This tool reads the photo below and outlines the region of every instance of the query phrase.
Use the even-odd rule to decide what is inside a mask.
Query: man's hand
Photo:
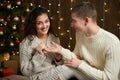
[[[79,67],[79,66],[81,63],[83,61],[76,58],[72,58],[72,59],[64,61],[64,64],[71,67],[75,68]]]
[[[45,52],[56,53],[60,53],[60,52],[62,48],[62,47],[54,42],[51,42],[52,45],[53,46],[49,48],[45,48],[44,50]]]

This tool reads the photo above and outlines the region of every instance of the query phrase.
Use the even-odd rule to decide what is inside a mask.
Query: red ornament
[[[4,21],[3,17],[1,15],[0,17],[0,21]]]
[[[25,22],[25,17],[21,17],[22,22]]]
[[[0,35],[3,35],[4,34],[4,30],[2,29],[0,29]]]
[[[24,31],[24,27],[20,27],[22,28],[19,30]]]
[[[11,7],[11,5],[9,1],[6,3],[6,6],[9,10]]]
[[[18,44],[20,43],[20,41],[17,37],[15,43]]]
[[[21,5],[21,0],[17,0],[17,4],[20,5]]]
[[[12,21],[11,20],[10,17],[7,17],[6,20],[8,22]]]

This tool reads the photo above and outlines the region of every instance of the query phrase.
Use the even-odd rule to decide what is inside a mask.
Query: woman
[[[60,73],[62,69],[58,66],[57,68],[56,65],[61,64],[62,64],[63,60],[62,61],[62,56],[58,54],[57,55],[55,54],[47,53],[43,52],[43,49],[47,47],[51,47],[51,41],[55,41],[56,43],[60,43],[59,38],[54,35],[53,34],[51,30],[50,23],[50,18],[49,18],[47,10],[43,8],[39,7],[37,7],[30,13],[26,21],[25,30],[24,29],[25,37],[21,43],[20,44],[20,57],[21,71],[23,74],[23,75],[27,76],[29,80],[58,80],[59,77],[60,79],[60,75],[57,73]]]

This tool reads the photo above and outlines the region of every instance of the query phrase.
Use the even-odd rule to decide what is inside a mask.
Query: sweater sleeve
[[[66,59],[76,58],[76,55],[72,52],[69,50],[62,47],[62,49],[60,53],[62,56],[63,54],[63,58]]]
[[[119,72],[120,68],[120,57],[119,59],[120,53],[120,45],[119,44],[115,44],[113,45],[108,48],[107,47],[106,57],[106,61],[105,66],[103,70],[97,69],[94,67],[90,66],[87,62],[83,61],[79,66],[78,68],[81,72],[82,71],[93,80],[95,79],[96,80],[119,80],[118,77]]]
[[[34,50],[30,47],[35,47],[35,45],[33,46],[28,45],[28,42],[26,41],[22,41],[24,42],[20,43],[20,48],[19,46],[20,54],[20,58],[21,72],[24,74],[22,75],[29,76],[38,70],[34,70],[39,68],[36,68],[43,63],[43,62],[45,59],[45,57],[41,56],[39,56],[41,55],[37,53],[39,52],[34,51],[36,52],[31,51]],[[35,55],[32,55],[33,54]],[[39,62],[39,65],[38,64]]]

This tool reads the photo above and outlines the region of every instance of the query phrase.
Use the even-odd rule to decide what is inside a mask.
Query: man
[[[53,42],[52,43],[53,47],[51,48],[46,48],[45,51],[50,52],[59,53],[63,55],[63,57],[67,59],[65,62],[65,65],[77,69],[83,76],[82,75],[82,80],[86,80],[86,78],[90,80],[120,80],[119,78],[120,74],[120,42],[118,38],[113,34],[101,28],[97,25],[97,13],[95,8],[94,5],[89,2],[83,2],[78,5],[74,7],[71,13],[72,22],[71,23],[71,27],[73,27],[75,29],[76,33],[76,44],[73,52],[71,52],[67,49],[65,49],[59,45]],[[72,57],[74,53],[77,57],[78,58],[74,58],[70,57],[72,54]]]

